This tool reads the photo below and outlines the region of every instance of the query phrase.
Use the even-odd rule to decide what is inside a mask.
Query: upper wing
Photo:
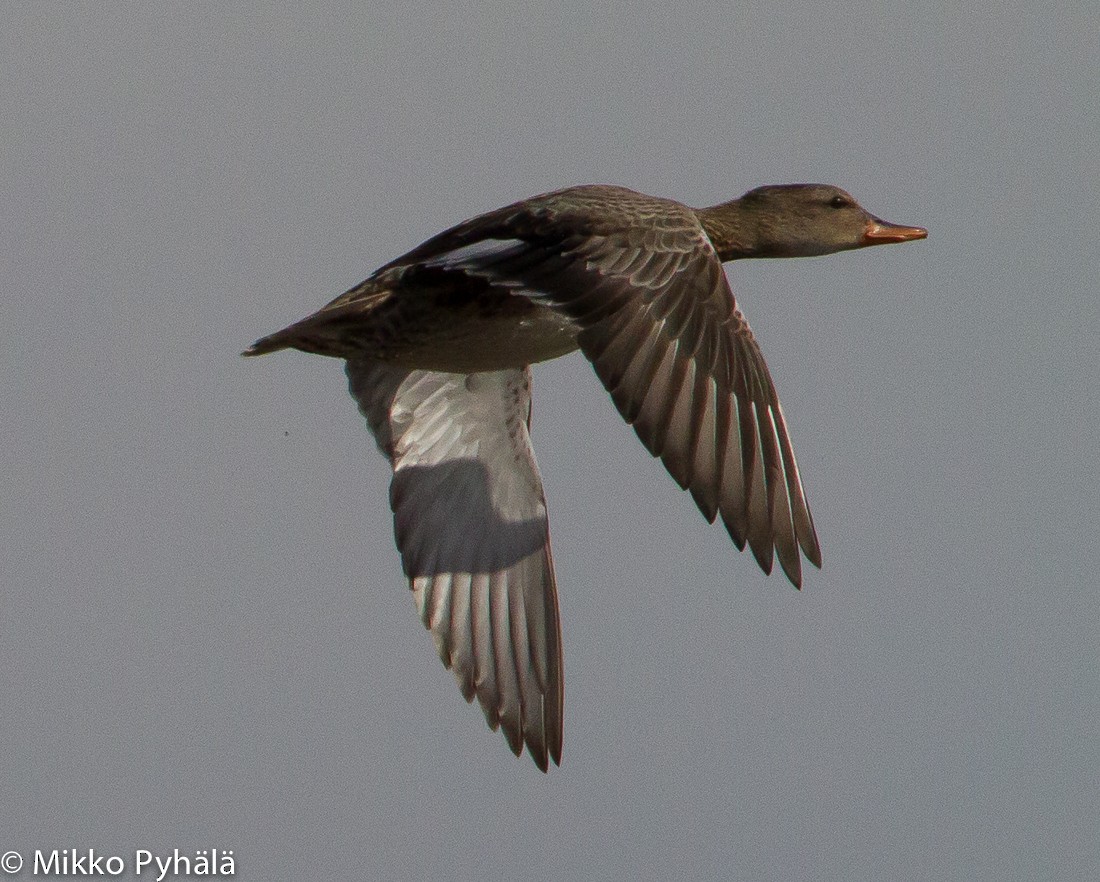
[[[352,359],[347,366],[351,391],[394,470],[390,495],[398,547],[424,624],[430,629],[444,664],[453,669],[466,700],[477,696],[491,729],[501,725],[510,748],[518,755],[525,744],[537,765],[545,772],[549,759],[561,764],[563,695],[560,624],[543,489],[527,431],[530,412],[529,371],[519,370],[463,375],[403,369],[364,359]]]
[[[493,228],[480,240],[470,233],[418,254],[421,264],[482,277],[557,308],[579,325],[578,342],[623,415],[652,454],[659,456],[678,483],[690,491],[705,516],[712,521],[719,514],[739,549],[748,543],[765,572],[771,570],[774,549],[786,574],[797,587],[801,584],[800,546],[809,561],[820,567],[820,549],[782,409],[761,350],[735,302],[714,247],[689,209],[651,223],[574,235],[544,218],[527,219],[513,238]]]

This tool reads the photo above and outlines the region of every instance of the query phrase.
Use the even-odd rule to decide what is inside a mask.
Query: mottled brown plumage
[[[925,237],[924,229],[888,224],[866,212],[843,190],[825,185],[762,186],[731,202],[700,210],[614,186],[591,185],[547,193],[474,218],[425,241],[312,315],[253,344],[246,356],[291,348],[347,359],[352,392],[395,471],[391,497],[403,562],[424,620],[468,700],[477,696],[493,729],[502,723],[508,743],[518,755],[525,743],[540,769],[560,760],[562,706],[561,647],[555,586],[541,481],[529,443],[529,365],[579,348],[592,363],[623,417],[710,521],[720,517],[738,548],[749,547],[766,573],[776,557],[794,585],[802,585],[801,555],[820,567],[820,548],[782,409],[762,353],[734,300],[721,264],[734,258],[807,256]]]

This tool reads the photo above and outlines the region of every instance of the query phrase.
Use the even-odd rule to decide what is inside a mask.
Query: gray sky
[[[123,4],[9,3],[0,37],[4,383],[0,385],[0,666],[0,851],[75,847],[132,856],[134,849],[233,848],[241,880],[562,878],[567,879],[1064,880],[1100,877],[1100,619],[1098,589],[1100,111],[1097,96],[1100,19],[1094,3],[873,3],[516,4]],[[306,314],[430,234],[475,213],[561,185],[608,181],[702,206],[767,182],[836,182],[885,219],[929,227],[928,241],[821,258],[732,264],[731,282],[776,375],[826,559],[800,594],[738,552],[640,446],[579,354],[536,369],[534,436],[550,507],[565,640],[566,735],[563,767],[544,776],[489,731],[440,664],[402,580],[385,497],[389,474],[348,394],[339,362],[291,353],[246,362],[236,354],[254,339]]]

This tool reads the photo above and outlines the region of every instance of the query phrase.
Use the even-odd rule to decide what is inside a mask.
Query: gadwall
[[[866,212],[848,193],[829,185],[761,186],[734,200],[702,210],[610,185],[579,186],[537,196],[460,223],[390,263],[309,317],[258,341],[243,354],[251,356],[288,348],[346,359],[351,392],[394,471],[390,491],[397,545],[423,622],[468,702],[477,696],[491,729],[500,727],[516,756],[525,746],[541,770],[561,760],[563,695],[560,623],[543,488],[529,436],[531,364],[581,349],[625,419],[712,523],[719,516],[739,550],[748,545],[765,573],[771,571],[774,552],[792,584],[801,587],[801,554],[820,568],[821,553],[787,426],[774,385],[756,340],[736,304],[721,263],[742,258],[808,256],[926,237],[926,229],[890,224]]]

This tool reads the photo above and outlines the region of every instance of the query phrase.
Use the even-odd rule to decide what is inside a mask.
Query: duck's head
[[[700,216],[722,259],[758,257],[791,257],[821,255],[845,250],[925,238],[928,232],[923,228],[891,224],[869,213],[849,193],[835,186],[820,184],[791,184],[759,186],[735,200],[700,212]]]

